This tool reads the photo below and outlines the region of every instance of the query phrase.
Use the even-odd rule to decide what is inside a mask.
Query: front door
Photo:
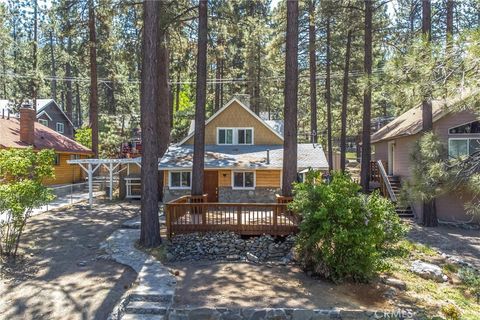
[[[394,167],[395,149],[395,143],[394,141],[390,141],[389,143],[388,141],[388,161],[387,166],[388,166],[387,170],[387,174],[389,175],[393,175],[394,173]]]
[[[218,202],[218,171],[214,170],[205,170],[204,173],[204,193],[208,194],[207,201],[210,202]]]

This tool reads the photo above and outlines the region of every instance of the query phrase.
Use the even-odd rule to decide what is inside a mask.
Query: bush
[[[53,172],[54,152],[50,150],[43,150],[39,152],[35,152],[30,148],[26,149],[8,149],[0,150],[0,255],[5,255],[11,257],[15,257],[17,253],[18,245],[25,226],[32,210],[37,207],[41,206],[51,200],[53,196],[49,190],[42,184],[43,178],[53,177]]]
[[[370,197],[360,193],[360,187],[352,181],[349,175],[340,173],[334,173],[330,183],[322,183],[319,172],[309,172],[305,182],[294,185],[295,198],[291,205],[292,209],[302,214],[303,218],[297,240],[297,248],[301,262],[306,269],[311,270],[315,273],[335,281],[345,279],[351,279],[357,281],[367,281],[382,267],[382,255],[390,245],[400,240],[406,231],[399,218],[392,203],[375,192]]]

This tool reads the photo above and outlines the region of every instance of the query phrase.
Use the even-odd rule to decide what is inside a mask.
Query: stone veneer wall
[[[191,194],[191,190],[189,189],[171,189],[168,187],[164,187],[163,192],[163,203],[166,203],[176,199],[182,196]]]
[[[219,202],[238,203],[275,203],[276,201],[275,194],[281,194],[281,189],[277,188],[257,187],[253,190],[243,190],[233,189],[230,187],[219,187]]]

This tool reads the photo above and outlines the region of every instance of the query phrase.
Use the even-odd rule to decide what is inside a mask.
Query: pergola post
[[[88,177],[89,195],[89,207],[91,208],[93,204],[93,177],[92,164],[90,163],[88,163]]]
[[[109,164],[109,200],[112,200],[113,190],[113,164],[111,161]]]

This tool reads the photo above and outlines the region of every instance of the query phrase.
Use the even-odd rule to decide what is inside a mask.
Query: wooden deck
[[[244,235],[257,235],[268,234],[276,236],[282,236],[298,232],[299,216],[287,209],[287,203],[212,203],[190,202],[189,197],[182,197],[171,202],[166,205],[166,215],[167,233],[169,237],[177,234],[197,232],[226,231],[230,231]]]

